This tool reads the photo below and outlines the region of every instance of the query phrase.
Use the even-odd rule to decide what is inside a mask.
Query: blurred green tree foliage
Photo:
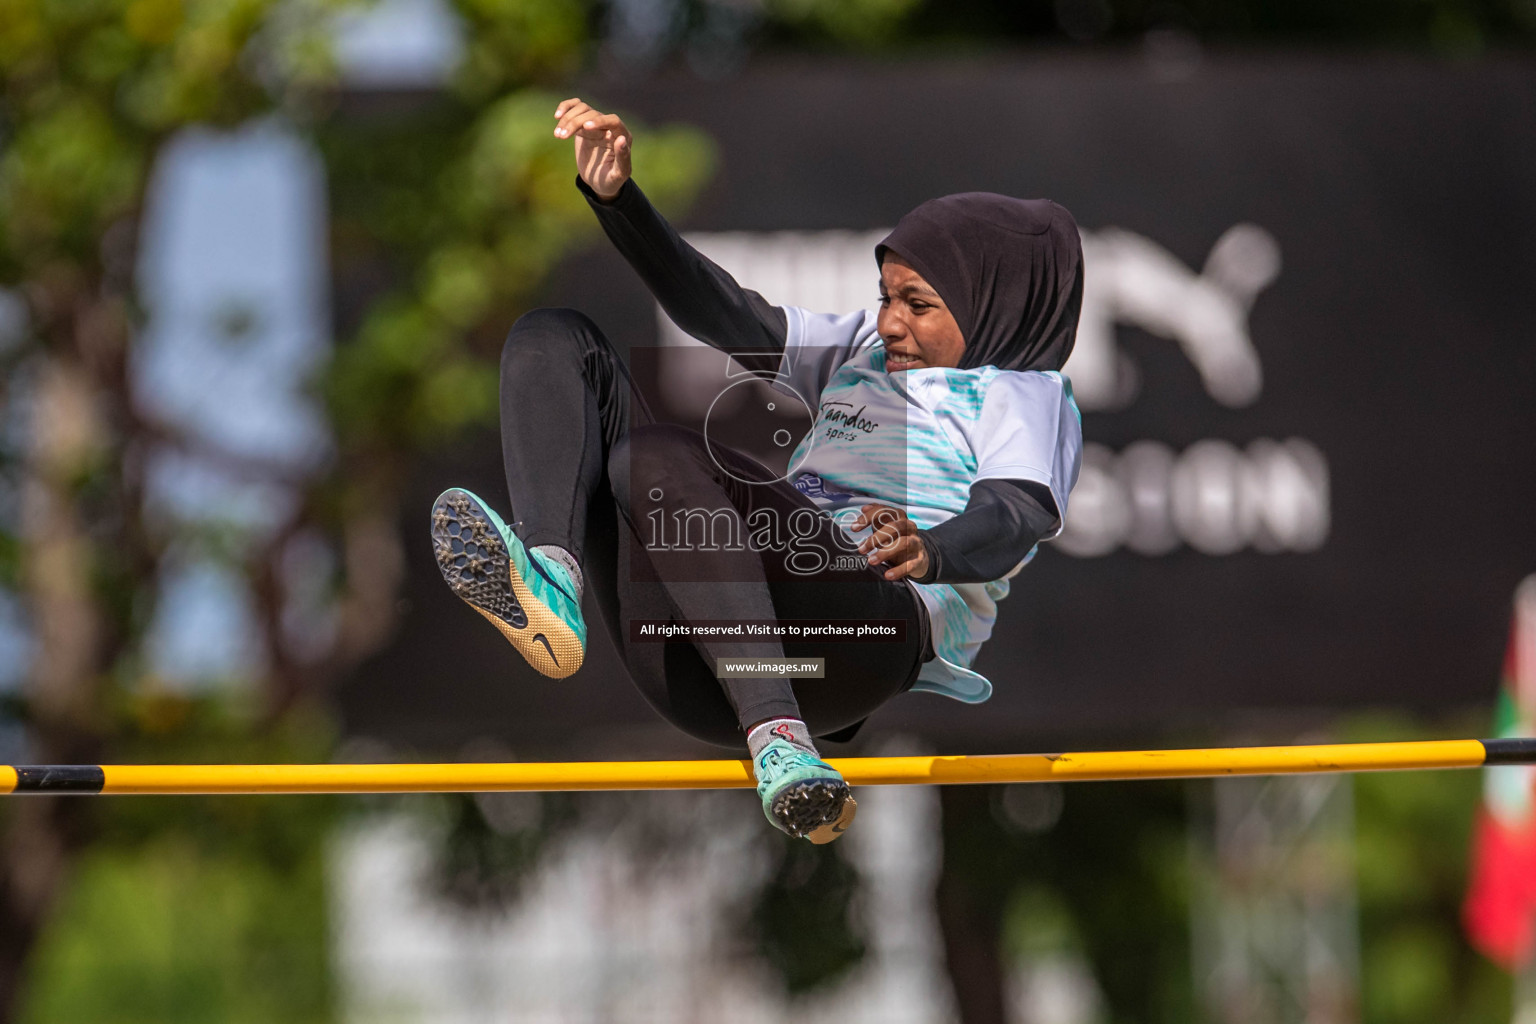
[[[575,188],[569,146],[549,135],[560,84],[590,60],[605,7],[590,0],[454,0],[465,52],[443,88],[406,94],[349,92],[330,48],[335,17],[363,0],[4,0],[0,23],[0,285],[21,301],[21,325],[0,347],[5,369],[0,395],[13,422],[0,451],[8,502],[0,516],[0,584],[17,596],[34,655],[20,691],[5,707],[26,729],[29,760],[64,763],[141,759],[278,760],[329,756],[324,728],[294,747],[294,722],[311,721],[328,684],[385,643],[394,627],[401,563],[397,493],[413,461],[467,429],[494,423],[499,341],[555,263],[596,229]],[[318,476],[296,481],[157,423],[134,388],[130,352],[148,316],[134,278],[148,182],[165,147],[185,127],[230,130],[272,116],[313,143],[328,173],[336,352],[315,388],[329,414],[335,458]],[[160,894],[176,877],[235,908],[222,931],[209,923],[204,940],[248,949],[262,892],[310,887],[330,801],[172,801],[102,806],[81,801],[8,801],[0,813],[0,1020],[13,1018],[25,966],[82,849],[97,843],[42,955],[30,1014],[95,1017],[114,1005],[124,1019],[175,1019],[180,994],[208,984],[234,993],[256,975],[230,975],[210,948],[205,978],[175,955],[154,959],[181,926],[170,909],[114,951],[92,946],[132,886]],[[171,693],[154,674],[144,645],[170,552],[190,550],[233,567],[250,586],[264,648],[241,687]],[[164,447],[301,490],[291,517],[261,532],[148,515],[146,459]],[[712,147],[697,131],[639,126],[636,169],[664,211],[694,193],[712,171]],[[294,608],[282,563],[318,536],[335,555],[324,614],[334,625],[325,651],[297,645],[282,623]],[[911,0],[844,0],[767,6],[767,21],[846,40],[893,26]],[[494,851],[476,828],[466,876],[529,869],[543,844],[519,833],[517,850]],[[135,1002],[82,993],[181,962]],[[298,985],[285,1019],[320,1019],[326,1000],[324,979]],[[298,843],[288,854],[268,848],[275,834]]]
[[[33,654],[15,708],[27,725],[28,755],[43,762],[95,763],[153,723],[177,720],[148,715],[155,685],[144,676],[141,646],[165,552],[177,540],[146,517],[144,456],[163,432],[145,416],[130,383],[129,352],[144,315],[134,281],[146,183],[158,152],[183,125],[235,126],[280,104],[263,77],[282,67],[284,83],[297,92],[323,86],[325,70],[305,45],[326,5],[298,10],[284,32],[271,31],[273,5],[259,0],[183,4],[177,0],[16,0],[0,5],[0,284],[20,300],[25,313],[5,346],[4,400],[10,423],[0,456],[10,501],[0,529],[6,535],[4,579],[19,595]],[[92,811],[79,801],[8,801],[0,837],[0,1017],[11,1018],[28,954],[93,826]]]
[[[1472,819],[1481,798],[1482,771],[1366,774],[1355,779],[1356,837],[1362,954],[1362,1024],[1502,1024],[1511,1018],[1511,978],[1473,950],[1460,926],[1460,908],[1466,893]],[[1477,734],[1486,730],[1486,722],[1451,723],[1448,728],[1430,729],[1403,716],[1379,716],[1351,721],[1344,731],[1347,741],[1367,742]]]
[[[862,961],[867,951],[866,923],[856,908],[861,881],[858,871],[843,855],[842,844],[818,846],[765,830],[762,845],[771,848],[774,866],[765,884],[759,888],[749,911],[743,918],[743,928],[752,945],[777,972],[788,995],[797,996],[833,986]]]
[[[341,801],[328,797],[234,797],[103,801],[99,811],[95,841],[84,850],[34,955],[17,1020],[41,1023],[61,1021],[199,1023],[207,1021],[320,1023],[333,1019],[335,1004],[330,967],[326,853]],[[125,743],[119,754],[127,761],[238,762],[269,760],[302,763],[326,759],[334,741],[329,722],[313,712],[289,714],[274,728],[257,732],[227,707],[206,703],[185,710],[200,720],[183,724],[174,735],[144,737]]]
[[[172,759],[216,736],[206,760],[282,760],[293,756],[282,738],[337,676],[388,638],[396,607],[395,488],[422,448],[494,418],[498,340],[553,263],[594,229],[572,181],[569,147],[548,134],[559,93],[546,87],[578,67],[589,38],[590,6],[575,0],[458,3],[469,46],[449,87],[419,101],[408,116],[370,116],[349,103],[327,43],[344,0],[8,0],[0,9],[0,285],[19,299],[25,316],[3,348],[8,431],[0,461],[7,487],[0,578],[18,596],[34,657],[11,711],[25,723],[30,760],[57,763]],[[337,458],[323,475],[295,482],[261,466],[238,465],[245,476],[271,474],[303,495],[288,520],[263,532],[147,515],[145,459],[158,446],[190,450],[221,466],[240,462],[155,420],[134,388],[130,354],[147,315],[134,278],[148,182],[166,145],[184,128],[231,129],[270,115],[310,138],[329,165],[336,279],[379,283],[349,294],[334,361],[317,385],[327,400]],[[0,1019],[11,1019],[29,954],[63,890],[76,854],[94,838],[99,844],[66,907],[65,936],[48,947],[41,983],[63,962],[78,976],[93,962],[100,982],[152,968],[123,959],[155,943],[124,942],[109,959],[92,961],[84,946],[99,916],[133,877],[153,896],[179,874],[242,906],[288,881],[311,884],[321,832],[298,801],[195,814],[181,801],[106,810],[82,801],[7,801],[0,840]],[[265,646],[243,689],[173,695],[154,677],[144,644],[169,552],[189,548],[235,565],[250,584]],[[296,539],[319,536],[337,553],[328,609],[336,624],[327,651],[297,650],[282,625],[290,604],[281,565]],[[692,193],[710,172],[710,147],[696,132],[649,131],[637,160],[662,204]],[[305,853],[275,860],[267,846],[291,813]],[[44,984],[32,1008],[75,1006]],[[165,874],[160,857],[202,858],[198,867]],[[118,1003],[125,1019],[167,1019],[157,1010]],[[259,864],[246,892],[236,892],[243,865]],[[146,837],[125,849],[125,817]],[[308,758],[329,757],[326,743],[309,744]],[[212,828],[219,842],[194,841]]]
[[[1009,987],[1017,967],[1062,958],[1081,961],[1090,971],[1100,1002],[1096,1019],[1104,1024],[1157,1024],[1206,1019],[1190,970],[1190,871],[1203,869],[1190,859],[1187,800],[1193,787],[1210,787],[1212,781],[1110,783],[1063,786],[955,787],[941,790],[944,812],[944,869],[938,888],[940,919],[963,1022],[992,1024],[1010,1019]],[[1472,816],[1481,796],[1482,772],[1365,773],[1354,777],[1354,860],[1359,909],[1360,1024],[1503,1024],[1511,1018],[1512,979],[1473,950],[1461,929],[1460,908],[1465,896]],[[1398,715],[1354,718],[1340,724],[1339,742],[1394,741],[1477,734],[1479,722],[1427,723]]]
[[[1079,959],[1088,967],[1101,997],[1104,1024],[1175,1024],[1196,1019],[1189,966],[1189,917],[1187,847],[1183,785],[1176,782],[1113,782],[1078,785],[955,786],[940,789],[943,818],[943,865],[937,888],[938,919],[963,1024],[1002,1024],[1014,1018],[1011,1004],[1018,967],[1051,958]]]

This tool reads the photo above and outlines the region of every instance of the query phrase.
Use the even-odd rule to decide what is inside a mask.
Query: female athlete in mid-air
[[[513,325],[501,357],[500,418],[513,527],[469,491],[449,488],[433,505],[435,555],[450,588],[495,625],[539,672],[560,679],[580,669],[587,641],[580,596],[588,585],[636,686],[661,715],[695,738],[749,750],[765,814],[781,830],[821,844],[848,827],[856,807],[845,781],[818,756],[812,737],[846,739],[877,707],[906,690],[930,691],[975,703],[990,696],[991,683],[968,668],[994,626],[996,605],[1038,542],[1059,532],[1080,462],[1081,423],[1061,368],[1073,347],[1083,283],[1080,239],[1071,214],[1052,202],[973,192],[931,199],[906,215],[876,249],[880,308],[834,316],[770,304],[682,241],[631,179],[631,134],[620,119],[574,98],[558,104],[554,136],[573,139],[580,188],[607,234],[681,330],[770,374],[775,387],[803,399],[816,418],[782,475],[698,432],[654,421],[620,357],[590,318],[570,309],[533,310]],[[628,623],[768,623],[790,621],[884,622],[896,636],[873,643],[717,634],[658,643],[628,628]],[[823,677],[731,676],[722,660],[786,658],[822,658]],[[664,537],[666,524],[696,521],[737,541],[702,550]]]

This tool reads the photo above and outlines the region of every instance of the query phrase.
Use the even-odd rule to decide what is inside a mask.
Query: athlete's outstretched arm
[[[557,109],[556,137],[573,137],[578,171],[577,186],[587,198],[607,236],[644,281],[667,315],[686,333],[717,348],[736,354],[763,353],[772,356],[771,367],[776,367],[786,344],[787,316],[755,291],[742,288],[730,275],[682,239],[653,206],[631,178],[632,135],[619,117],[594,110],[577,97],[563,101]]]

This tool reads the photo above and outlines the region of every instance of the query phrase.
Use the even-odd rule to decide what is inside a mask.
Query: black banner
[[[1174,76],[1135,57],[1024,56],[973,63],[768,62],[705,89],[688,77],[589,89],[595,100],[652,123],[691,121],[718,140],[722,166],[711,188],[679,226],[696,237],[781,247],[792,230],[814,246],[885,227],[925,198],[968,189],[1052,198],[1070,208],[1084,230],[1088,287],[1079,349],[1066,370],[1077,386],[1089,448],[1065,534],[1017,577],[977,667],[994,681],[995,697],[976,707],[913,693],[876,715],[870,730],[922,731],[949,750],[1014,750],[1155,739],[1256,726],[1255,737],[1271,739],[1278,714],[1297,727],[1355,708],[1450,710],[1487,703],[1496,688],[1514,586],[1536,568],[1536,73],[1531,60],[1452,65],[1406,58],[1356,59],[1211,56]],[[619,344],[650,346],[667,340],[643,286],[612,252],[600,247],[562,269],[550,301],[586,310]],[[607,728],[654,724],[608,651],[565,686],[613,693]],[[475,677],[510,675],[512,654],[493,651],[489,636]],[[540,696],[540,710],[565,721],[592,709]],[[490,632],[456,608],[452,632]],[[473,469],[495,487],[493,449]],[[426,559],[414,587],[441,587]],[[636,137],[636,180],[644,185],[644,136]],[[442,642],[410,627],[402,646]],[[867,256],[867,291],[874,300],[877,270]],[[523,693],[492,698],[526,710]],[[791,301],[749,277],[773,302]],[[484,701],[467,686],[461,706]]]

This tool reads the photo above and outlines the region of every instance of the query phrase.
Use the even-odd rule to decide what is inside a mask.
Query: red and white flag
[[[1476,823],[1469,889],[1463,908],[1464,921],[1472,944],[1488,957],[1512,972],[1530,966],[1536,958],[1536,766],[1502,766],[1485,769],[1485,794]],[[1517,588],[1512,626],[1497,714],[1496,733],[1499,738],[1536,736],[1536,576],[1531,576]]]

